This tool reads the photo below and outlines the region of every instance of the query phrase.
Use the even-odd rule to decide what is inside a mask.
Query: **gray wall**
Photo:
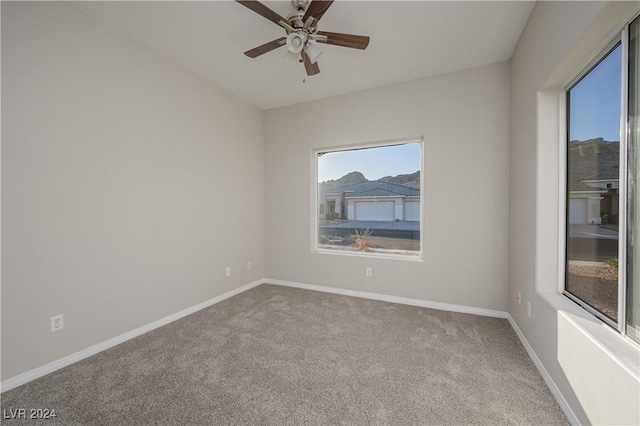
[[[266,111],[265,117],[265,205],[267,277],[296,282],[505,311],[507,307],[509,106],[509,63],[499,63],[492,65],[323,100]],[[310,193],[312,182],[312,149],[398,139],[412,136],[424,136],[424,257],[423,262],[313,253],[311,249],[312,227],[312,205]],[[373,267],[373,277],[366,278],[364,269]]]
[[[264,276],[263,229],[263,131],[262,112],[62,3],[2,3],[2,379],[9,378],[191,306]],[[65,321],[64,331],[49,333],[50,316],[63,313]],[[233,267],[233,277],[225,278],[225,266]],[[245,270],[250,259],[254,268]]]
[[[564,86],[584,69],[594,56],[601,52],[630,17],[638,2],[537,2],[512,58],[511,125],[510,246],[509,276],[510,290],[509,311],[580,423],[585,424],[640,424],[638,370],[640,366],[640,351],[615,331],[586,313],[560,294],[558,290],[563,284],[558,267],[563,254],[558,249],[561,238],[559,207],[563,196],[559,191],[559,182],[563,174],[559,160],[562,110],[559,101]],[[521,306],[516,303],[516,295],[519,290],[524,300]],[[531,319],[526,316],[526,302],[532,305]]]

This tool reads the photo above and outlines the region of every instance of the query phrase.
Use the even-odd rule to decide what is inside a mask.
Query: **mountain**
[[[574,140],[569,143],[569,188],[574,191],[579,190],[588,190],[593,188],[583,183],[586,180],[617,180],[619,172],[620,150],[620,145],[618,141],[607,141],[600,138],[597,138],[584,141]]]
[[[334,180],[330,180],[320,183],[320,190],[323,191],[346,185],[360,183],[368,181],[361,172],[354,171],[345,175],[338,179]]]
[[[358,183],[369,182],[361,172],[357,171],[353,171],[345,175],[338,179],[325,181],[320,183],[320,192],[338,187]],[[388,176],[378,179],[378,181],[382,181],[397,184],[408,186],[413,188],[420,189],[420,171],[417,171],[411,174],[402,174],[395,176]]]
[[[402,174],[395,176],[386,176],[382,178],[378,179],[378,181],[382,181],[408,186],[413,188],[420,189],[420,171],[417,171],[411,174]]]

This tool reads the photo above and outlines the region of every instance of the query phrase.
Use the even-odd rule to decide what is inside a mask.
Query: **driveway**
[[[577,224],[570,224],[569,227],[569,237],[572,238],[603,239],[611,239],[618,240],[618,234],[617,230],[605,228],[599,225]]]

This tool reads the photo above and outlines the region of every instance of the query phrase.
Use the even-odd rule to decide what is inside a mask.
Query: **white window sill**
[[[369,252],[360,252],[348,250],[315,249],[311,251],[319,254],[327,254],[340,256],[361,257],[368,258],[387,259],[402,260],[418,262],[423,262],[424,260],[422,253],[415,255],[406,255],[396,254]]]
[[[544,292],[538,291],[538,294],[572,324],[605,352],[616,362],[633,376],[636,380],[640,380],[640,346],[601,321],[563,295],[553,292]]]

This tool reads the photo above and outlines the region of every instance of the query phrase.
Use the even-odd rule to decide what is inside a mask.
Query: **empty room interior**
[[[640,255],[636,250],[640,230],[640,3],[636,1],[288,1],[1,2],[1,422],[23,424],[640,424]]]

